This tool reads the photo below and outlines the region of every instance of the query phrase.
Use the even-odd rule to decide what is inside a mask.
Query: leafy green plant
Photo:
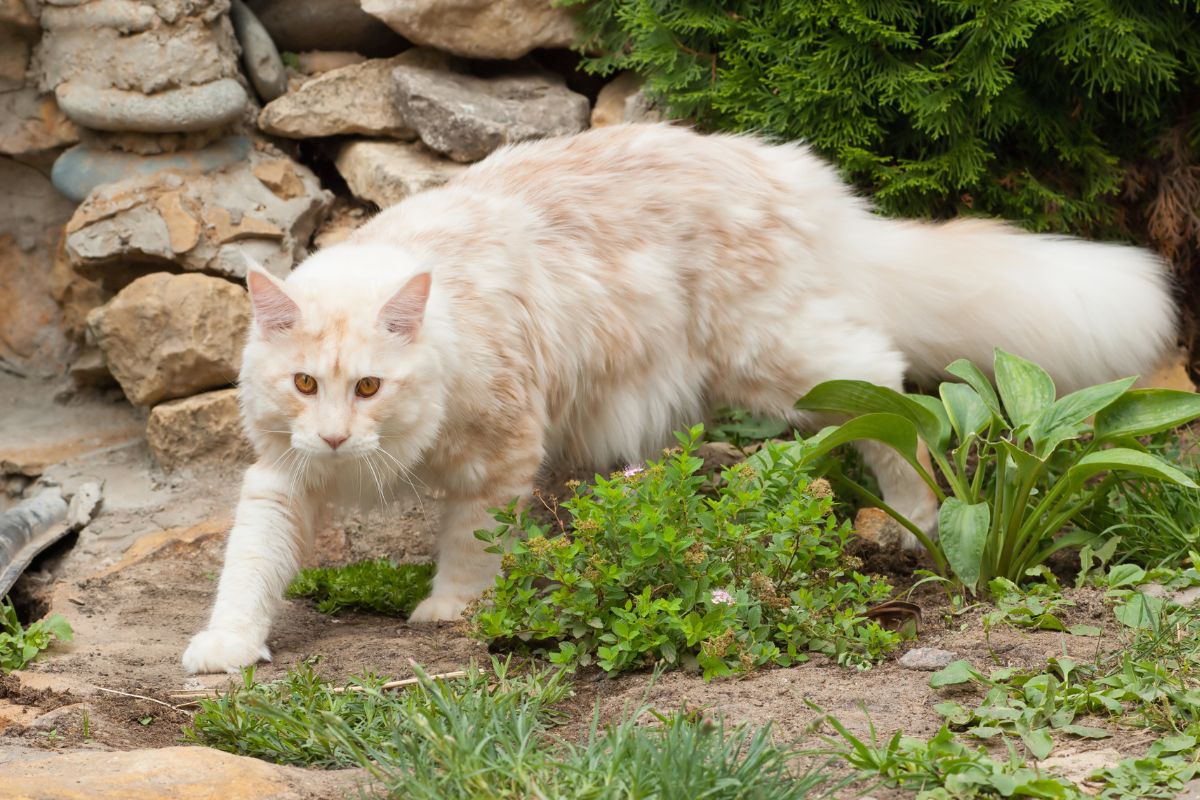
[[[752,443],[779,437],[786,433],[790,427],[785,421],[753,415],[743,408],[720,409],[715,415],[713,423],[706,432],[707,438],[712,441],[727,442],[742,449]]]
[[[1058,613],[1075,605],[1074,601],[1065,597],[1053,574],[1043,566],[1029,571],[1030,577],[1041,577],[1042,581],[1020,586],[1006,578],[994,578],[989,583],[989,592],[996,609],[983,615],[983,623],[986,632],[999,623],[1015,627],[1065,632],[1069,631],[1076,635],[1098,636],[1101,630],[1093,626],[1077,625],[1068,628],[1059,617]]]
[[[1109,202],[1122,187],[1123,171],[1160,149],[1167,130],[1178,125],[1195,154],[1198,137],[1195,121],[1200,41],[1195,4],[1186,0],[1145,3],[1101,3],[1072,0],[957,2],[953,0],[766,0],[566,0],[568,5],[585,4],[579,48],[586,68],[602,74],[625,68],[645,76],[647,94],[671,112],[709,129],[758,132],[789,141],[804,140],[835,161],[889,213],[938,217],[980,212],[1008,217],[1038,229],[1112,229],[1113,210]]]
[[[832,784],[831,777],[817,770],[799,771],[790,764],[796,751],[774,744],[769,728],[726,728],[720,719],[712,720],[690,711],[661,714],[646,706],[631,709],[612,725],[601,726],[595,714],[582,744],[551,735],[553,725],[564,717],[557,708],[571,693],[563,671],[539,669],[520,674],[510,662],[493,660],[490,673],[472,667],[465,677],[437,681],[418,669],[418,684],[398,693],[382,690],[383,680],[372,676],[355,679],[346,687],[336,687],[319,680],[311,663],[302,664],[277,682],[258,685],[246,671],[244,686],[214,700],[206,700],[185,735],[189,741],[281,763],[328,767],[363,766],[390,797],[417,800],[556,797],[602,800],[631,797],[703,797],[718,800],[801,800]]]
[[[1200,489],[1185,473],[1142,449],[1135,437],[1171,428],[1200,417],[1200,394],[1159,389],[1132,389],[1132,377],[1083,389],[1057,399],[1052,378],[1037,365],[998,349],[994,360],[995,387],[976,366],[959,359],[946,370],[963,381],[941,383],[938,398],[902,393],[861,381],[838,380],[819,384],[796,403],[798,409],[849,415],[852,419],[793,446],[806,465],[847,442],[865,439],[880,441],[900,454],[928,485],[939,501],[938,542],[854,481],[840,475],[841,483],[889,512],[924,544],[943,575],[953,575],[972,592],[983,591],[996,576],[1018,582],[1055,552],[1067,547],[1098,543],[1094,532],[1080,529],[1054,537],[1113,487],[1118,474],[1136,474],[1145,480]],[[919,441],[927,447],[935,470],[950,488],[948,495],[918,459]]]
[[[531,651],[563,665],[591,665],[615,672],[661,663],[701,669],[707,679],[768,664],[789,665],[805,660],[809,651],[825,653],[848,665],[866,666],[896,646],[899,636],[864,618],[867,608],[889,595],[890,587],[857,572],[858,562],[844,553],[850,528],[833,520],[828,483],[811,483],[803,469],[776,447],[769,448],[780,456],[757,468],[745,462],[724,470],[714,495],[703,495],[702,460],[694,455],[703,428],[698,426],[678,436],[681,447],[661,460],[574,488],[574,496],[561,505],[571,516],[571,529],[552,530],[512,505],[499,513],[497,529],[478,534],[503,556],[504,573],[473,616],[475,635],[497,645]]]
[[[898,731],[885,742],[880,742],[872,723],[869,741],[858,737],[832,716],[823,720],[834,729],[838,737],[823,737],[829,749],[819,752],[838,756],[865,777],[879,776],[887,784],[918,793],[917,797],[929,800],[966,800],[985,797],[1074,798],[1085,797],[1073,784],[1026,766],[1024,760],[1010,745],[1007,760],[997,761],[982,747],[970,748],[959,741],[945,725],[928,741],[906,736]]]
[[[23,627],[11,602],[6,597],[0,605],[0,671],[5,673],[23,668],[51,646],[55,640],[70,642],[73,638],[72,628],[65,618],[57,614],[33,623],[27,627]]]
[[[434,567],[429,564],[398,564],[386,558],[359,562],[342,567],[305,569],[296,577],[287,590],[288,597],[314,600],[320,613],[333,614],[349,609],[406,617],[419,602],[429,594]]]
[[[1200,751],[1196,737],[1188,735],[1176,735],[1162,738],[1151,745],[1144,757],[1125,759],[1117,764],[1099,771],[1093,777],[1103,779],[1106,786],[1100,797],[1107,799],[1177,798],[1182,795],[1187,783],[1200,775],[1200,764],[1197,760],[1197,755]]]
[[[957,661],[932,676],[929,684],[935,688],[972,682],[988,688],[987,694],[977,708],[969,710],[957,702],[947,701],[934,706],[952,728],[984,740],[1003,735],[1019,737],[1034,758],[1045,759],[1054,747],[1053,732],[1084,738],[1107,738],[1112,734],[1101,728],[1077,724],[1077,716],[1106,708],[1123,711],[1121,692],[1108,692],[1088,683],[1075,681],[1077,664],[1072,660],[1066,657],[1051,660],[1047,671],[1029,672],[1003,668],[986,677],[965,661]]]

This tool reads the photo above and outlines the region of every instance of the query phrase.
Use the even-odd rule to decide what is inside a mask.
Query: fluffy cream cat
[[[388,494],[390,484],[420,481],[443,498],[437,572],[431,595],[411,615],[415,622],[453,618],[493,580],[499,566],[472,534],[493,524],[486,510],[528,493],[538,468],[553,457],[602,467],[655,455],[674,430],[701,419],[717,405],[735,405],[813,425],[791,406],[813,385],[832,378],[863,379],[901,390],[903,378],[931,379],[958,356],[988,366],[996,345],[1046,366],[1062,390],[1147,371],[1174,340],[1174,314],[1162,263],[1144,250],[1018,232],[991,222],[915,223],[879,218],[853,196],[831,168],[798,145],[771,145],[749,137],[703,136],[675,126],[620,126],[502,149],[445,187],[425,192],[381,213],[346,241],[312,256],[282,282],[257,269],[247,276],[255,314],[239,381],[245,424],[260,459],[248,469],[209,626],[192,640],[182,659],[188,672],[232,671],[269,656],[266,640],[283,592],[327,507]],[[923,483],[889,449],[863,447],[888,502],[929,529],[935,526],[936,504]]]

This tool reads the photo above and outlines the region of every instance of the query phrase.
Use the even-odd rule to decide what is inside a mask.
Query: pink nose
[[[332,450],[337,450],[340,445],[349,437],[345,435],[339,436],[332,436],[322,435],[321,438],[330,446]]]

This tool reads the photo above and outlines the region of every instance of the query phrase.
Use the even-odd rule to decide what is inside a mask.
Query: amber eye
[[[318,386],[316,379],[307,374],[301,373],[297,373],[294,377],[294,383],[298,391],[306,395],[314,394],[317,390]]]
[[[359,380],[355,388],[356,393],[359,397],[368,398],[376,394],[380,387],[380,380],[375,377],[366,377]]]

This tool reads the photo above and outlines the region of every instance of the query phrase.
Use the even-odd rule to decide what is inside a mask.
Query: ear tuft
[[[284,331],[293,327],[300,320],[300,312],[298,306],[285,292],[281,281],[255,264],[247,270],[247,285],[251,299],[256,322],[265,333]]]
[[[410,339],[415,336],[421,325],[431,284],[431,274],[427,271],[414,276],[398,291],[390,298],[380,311],[379,318],[380,325],[390,333]]]

